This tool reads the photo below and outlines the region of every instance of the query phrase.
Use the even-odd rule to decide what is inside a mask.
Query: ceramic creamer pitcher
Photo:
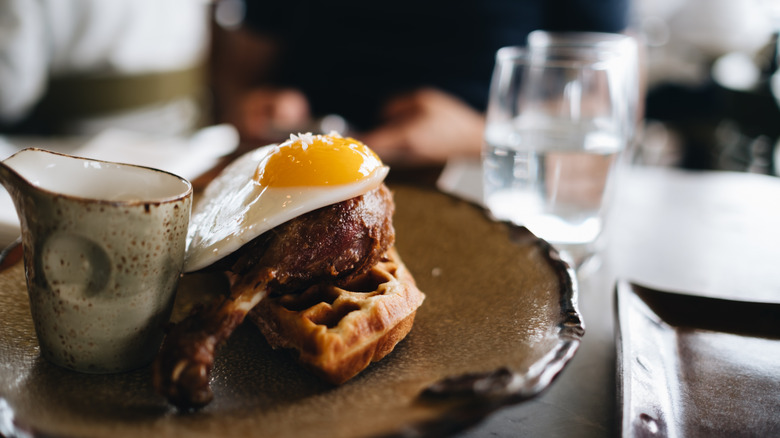
[[[54,363],[77,371],[99,373],[126,371],[148,364],[157,353],[163,336],[163,327],[170,315],[175,291],[182,267],[192,199],[192,186],[187,180],[160,170],[75,157],[37,149],[24,149],[0,163],[0,181],[11,194],[21,223],[26,278],[32,316],[42,355]]]

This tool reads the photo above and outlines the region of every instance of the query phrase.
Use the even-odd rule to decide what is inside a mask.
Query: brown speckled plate
[[[651,289],[623,281],[618,283],[616,292],[618,363],[618,395],[622,405],[621,428],[623,437],[780,437],[780,303],[744,302],[672,293]]]
[[[545,389],[577,350],[584,329],[576,305],[576,288],[572,272],[548,245],[524,229],[490,221],[479,207],[434,191],[402,186],[395,186],[397,249],[427,297],[417,316],[414,328],[390,355],[341,387],[329,386],[301,369],[286,353],[271,350],[255,327],[245,323],[219,353],[213,379],[214,401],[200,412],[179,414],[152,392],[148,367],[120,375],[84,375],[61,369],[40,358],[29,311],[21,262],[0,273],[0,434],[13,435],[20,432],[46,436],[132,436],[337,437],[443,435],[471,425],[502,406],[531,398]],[[225,288],[221,277],[192,276],[182,279],[178,305],[180,311],[186,299]]]

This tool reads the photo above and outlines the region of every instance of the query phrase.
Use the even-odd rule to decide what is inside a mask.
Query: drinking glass
[[[495,218],[523,225],[573,258],[595,251],[594,245],[602,231],[610,196],[610,185],[620,153],[624,150],[630,132],[627,111],[624,59],[611,51],[587,48],[548,46],[543,49],[528,47],[505,47],[497,52],[489,99],[483,156],[483,187],[485,204]]]
[[[528,34],[528,47],[537,50],[547,50],[552,47],[591,51],[611,54],[619,59],[615,68],[624,70],[617,73],[617,78],[621,83],[617,85],[623,90],[625,100],[626,132],[627,141],[625,155],[637,153],[632,149],[637,147],[638,138],[641,130],[641,121],[643,117],[643,108],[642,103],[644,99],[643,82],[640,65],[639,47],[635,38],[624,34],[601,32],[553,31],[537,30]],[[627,161],[633,161],[627,156]]]

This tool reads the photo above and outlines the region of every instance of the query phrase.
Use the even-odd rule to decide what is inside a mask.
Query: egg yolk
[[[319,135],[303,134],[299,136],[291,136],[290,140],[282,144],[258,165],[253,179],[258,184],[265,187],[319,186],[346,184],[360,181],[382,166],[382,162],[372,150],[362,143],[352,138],[335,135]]]

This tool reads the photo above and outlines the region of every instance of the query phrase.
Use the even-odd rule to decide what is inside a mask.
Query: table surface
[[[608,220],[605,242],[597,269],[584,269],[579,274],[579,305],[586,327],[586,334],[578,352],[569,365],[547,391],[532,401],[501,410],[476,427],[459,435],[463,438],[492,436],[505,437],[594,437],[615,436],[618,432],[614,306],[614,286],[618,277],[658,289],[701,295],[780,303],[780,271],[776,268],[780,255],[780,179],[761,175],[717,171],[695,172],[664,168],[633,167],[620,174],[613,211]]]

